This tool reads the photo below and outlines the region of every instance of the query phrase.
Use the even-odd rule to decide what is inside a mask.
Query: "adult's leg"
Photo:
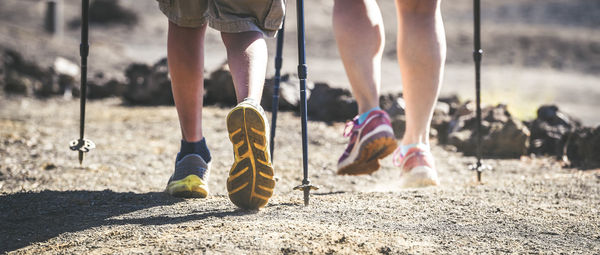
[[[246,98],[251,98],[258,102],[260,102],[264,85],[268,54],[265,40],[262,33],[251,31],[250,32],[234,33],[221,33],[222,40],[226,46],[228,62],[235,86],[237,101],[240,102]]]
[[[379,106],[379,94],[381,79],[381,61],[385,39],[383,23],[379,8],[375,0],[335,0],[333,12],[333,25],[334,33],[340,54],[355,97],[359,108],[359,114],[367,111],[375,107]]]
[[[429,131],[435,103],[440,89],[446,53],[446,46],[445,35],[440,8],[440,0],[396,0],[398,23],[398,33],[397,44],[398,60],[402,77],[403,95],[406,102],[406,130],[402,141],[402,145],[422,143],[429,144]]]
[[[378,6],[375,0],[336,0],[334,4],[333,19],[333,27],[340,54],[355,97],[358,104],[359,117],[355,119],[352,130],[346,134],[350,137],[348,146],[338,161],[338,174],[349,174],[353,175],[368,174],[380,168],[379,160],[392,153],[397,145],[387,113],[379,109],[373,109],[379,106],[379,94],[381,79],[381,64],[384,42],[384,33],[382,17]]]
[[[206,25],[198,28],[191,28],[181,27],[169,21],[168,40],[168,61],[169,69],[172,81],[172,87],[174,99],[179,118],[183,139],[188,142],[195,142],[199,141],[203,138],[202,129],[203,84],[204,54],[204,37],[206,29]]]

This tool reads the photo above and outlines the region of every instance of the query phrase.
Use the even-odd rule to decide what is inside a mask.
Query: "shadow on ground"
[[[100,226],[133,224],[152,225],[174,224],[194,220],[199,220],[209,217],[223,217],[233,215],[243,215],[248,212],[233,209],[222,211],[212,210],[202,211],[198,214],[189,214],[182,217],[170,217],[154,216],[145,218],[125,219],[111,219],[113,217],[148,208],[172,205],[184,201],[159,192],[143,193],[122,193],[105,190],[103,191],[50,191],[19,193],[4,195],[0,196],[0,253],[11,251],[24,247],[36,242],[46,241],[63,233],[74,232]]]

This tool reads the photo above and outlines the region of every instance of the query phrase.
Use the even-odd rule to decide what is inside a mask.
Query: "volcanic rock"
[[[158,61],[154,66],[149,66],[145,64],[132,64],[126,69],[125,74],[127,78],[127,88],[123,96],[123,98],[127,103],[135,105],[171,105],[174,103],[171,88],[171,83],[168,74],[167,58]]]
[[[299,112],[300,110],[299,106],[300,100],[300,89],[299,78],[294,74],[286,74],[281,76],[279,92],[278,109],[284,111],[294,111]],[[270,78],[265,82],[265,86],[263,92],[261,104],[265,110],[271,111],[272,109],[273,100],[274,78]],[[308,80],[306,84],[307,89],[306,90],[307,98],[310,98],[311,90],[314,89],[314,83]]]
[[[461,105],[461,104],[460,100],[456,94],[452,94],[454,95],[441,96],[438,98],[438,102],[442,102],[448,105],[449,109],[448,114],[450,115],[454,115],[456,111]]]
[[[35,95],[39,97],[45,97],[64,93],[64,88],[61,88],[58,83],[53,71],[43,68],[32,62],[25,61],[19,52],[11,50],[5,50],[3,56],[4,88],[5,92],[26,95]]]
[[[406,114],[404,112],[405,104],[403,99],[402,98],[402,93],[388,93],[390,94],[381,95],[379,99],[379,103],[380,107],[390,115],[390,117],[398,114],[402,115]]]
[[[313,120],[330,121],[346,121],[352,119],[357,113],[357,104],[348,90],[339,88],[331,88],[327,83],[316,83],[314,88],[311,92],[310,97],[308,100],[308,117]]]
[[[125,92],[127,88],[127,85],[113,78],[108,78],[102,73],[97,73],[88,83],[88,88],[87,93],[89,99],[100,99],[110,97],[121,97]]]
[[[488,107],[482,110],[482,126],[481,130],[482,146],[482,155],[490,157],[518,157],[526,153],[528,148],[530,132],[526,126],[519,120],[513,117],[507,110],[505,105],[500,104],[494,107]],[[467,102],[457,110],[450,124],[450,133],[448,137],[448,143],[457,147],[457,149],[467,155],[475,155],[477,147],[477,122],[475,113],[471,109],[471,102]]]
[[[431,125],[431,132],[433,137],[437,137],[439,144],[445,144],[447,143],[450,125],[451,119],[452,119],[450,115],[451,109],[450,105],[447,103],[442,101],[438,101],[435,106],[432,120]]]
[[[205,80],[204,89],[204,104],[208,105],[217,104],[224,106],[233,106],[237,104],[235,88],[228,64],[225,62],[216,70],[210,74],[210,80]]]
[[[595,128],[585,127],[576,129],[576,130],[568,134],[565,146],[565,157],[564,159],[569,166],[573,167],[577,167],[581,169],[587,169],[600,168],[600,125]]]
[[[380,99],[380,104],[383,110],[387,112],[390,117],[393,130],[395,135],[397,139],[401,139],[405,131],[406,125],[405,107],[405,102],[401,94],[396,95],[390,94],[389,95],[381,96]]]
[[[559,110],[558,106],[552,105],[546,105],[540,107],[537,111],[537,117],[529,126],[531,131],[530,144],[531,144],[529,152],[539,155],[551,155],[560,158],[563,156],[564,147],[567,139],[567,134],[582,126],[580,122],[574,118]]]
[[[119,5],[119,1],[115,0],[94,0],[90,5],[89,16],[91,24],[92,23],[104,25],[122,24],[131,26],[136,24],[138,20],[137,15],[133,12],[124,8]]]

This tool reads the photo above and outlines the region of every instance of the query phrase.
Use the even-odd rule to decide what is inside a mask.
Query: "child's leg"
[[[250,209],[256,209],[264,206],[272,195],[275,184],[273,167],[270,162],[268,134],[269,130],[267,118],[259,104],[264,84],[267,60],[267,49],[262,33],[253,31],[237,33],[222,33],[222,38],[227,49],[228,61],[236,90],[237,99],[239,103],[227,116],[227,127],[234,152],[234,161],[227,182],[227,189],[231,201],[239,207]]]
[[[238,103],[242,101],[246,98],[251,98],[258,102],[260,102],[264,85],[268,54],[265,40],[262,33],[253,31],[238,33],[221,33],[222,38],[227,50],[227,56],[228,62],[233,79]]]
[[[208,182],[210,155],[202,134],[203,75],[204,63],[204,38],[206,25],[187,29],[169,21],[168,44],[168,63],[172,81],[173,94],[178,114],[183,138],[181,144],[181,148],[176,160],[175,170],[168,182],[166,190],[169,194],[179,197],[206,197],[209,192]]]
[[[206,29],[206,25],[196,28],[191,28],[181,27],[169,21],[168,42],[168,61],[169,69],[172,81],[172,87],[174,99],[181,127],[183,139],[188,142],[198,142],[203,138],[202,129],[203,82],[204,78],[203,74],[204,64],[204,38]]]

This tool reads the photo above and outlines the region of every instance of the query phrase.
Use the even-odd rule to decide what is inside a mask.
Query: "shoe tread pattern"
[[[227,188],[229,195],[231,201],[239,207],[247,209],[257,209],[266,205],[269,199],[272,195],[275,184],[273,177],[274,172],[268,154],[268,145],[266,135],[266,126],[263,118],[257,110],[251,107],[237,107],[228,115],[227,122],[227,126],[230,140],[233,145],[235,161],[230,171],[227,183]]]

